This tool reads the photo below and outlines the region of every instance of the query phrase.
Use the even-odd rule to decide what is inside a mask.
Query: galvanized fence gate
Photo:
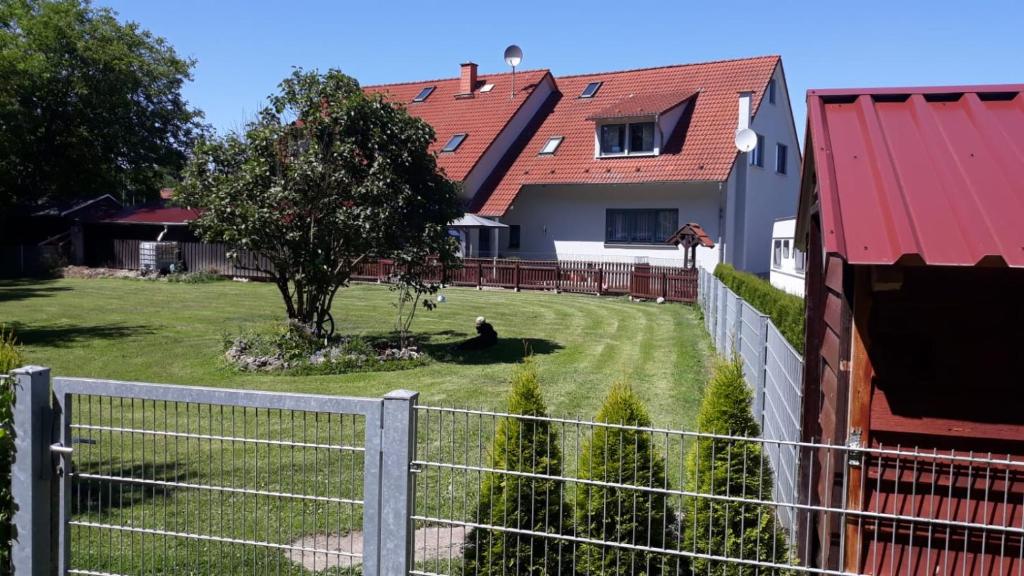
[[[50,378],[49,369],[30,367],[17,371],[16,458],[12,481],[13,495],[19,506],[14,519],[18,536],[13,559],[17,574],[138,574],[142,573],[205,574],[301,573],[330,567],[357,568],[369,575],[403,571],[409,499],[394,496],[410,489],[409,470],[414,393],[398,391],[383,398],[357,398],[232,390],[72,378]]]

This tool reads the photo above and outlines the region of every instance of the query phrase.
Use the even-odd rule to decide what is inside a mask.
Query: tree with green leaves
[[[508,400],[508,412],[515,416],[503,418],[499,422],[489,456],[488,466],[495,470],[516,472],[549,477],[541,478],[494,472],[487,473],[482,481],[480,497],[474,521],[484,525],[502,527],[513,531],[478,528],[471,530],[464,545],[465,575],[496,576],[511,574],[555,576],[569,573],[572,545],[563,538],[526,535],[522,531],[550,534],[571,534],[571,517],[569,508],[563,501],[563,481],[555,479],[562,474],[562,459],[557,431],[548,420],[528,418],[547,418],[547,413],[542,396],[536,369],[528,357],[523,363],[515,368],[511,379],[512,387]]]
[[[200,112],[189,106],[180,91],[191,77],[194,60],[179,57],[166,41],[131,22],[121,23],[110,9],[95,7],[86,0],[0,0],[0,207],[14,203],[33,204],[111,194],[122,199],[155,197],[160,186],[177,177],[196,135],[203,130]]]
[[[597,416],[598,423],[624,426],[595,426],[590,440],[584,447],[580,461],[579,476],[596,484],[583,484],[575,498],[575,522],[580,537],[614,543],[664,549],[673,548],[677,540],[674,514],[663,491],[669,487],[662,458],[657,451],[650,432],[638,429],[652,426],[652,421],[646,408],[630,386],[618,382],[612,386]],[[579,546],[576,557],[577,573],[599,576],[672,575],[684,572],[685,560],[677,555],[643,551],[620,546],[589,544]]]
[[[448,225],[461,214],[455,184],[439,172],[435,156],[427,149],[436,137],[430,126],[379,96],[365,94],[355,79],[333,69],[325,74],[297,70],[280,84],[278,93],[269,97],[269,103],[241,133],[203,140],[196,146],[179,191],[179,201],[203,212],[193,224],[203,240],[230,244],[236,263],[241,251],[257,255],[255,268],[270,275],[282,295],[288,318],[316,328],[324,323],[338,290],[347,284],[358,263],[370,258],[394,258],[402,262],[430,254],[446,262],[455,258],[456,242],[448,233]]]
[[[765,501],[772,498],[773,476],[769,462],[757,440],[743,440],[735,437],[758,438],[761,429],[751,414],[752,395],[745,382],[740,360],[720,361],[707,388],[698,415],[699,431],[711,434],[729,436],[729,438],[699,438],[688,454],[686,490],[699,495],[688,498],[684,505],[684,549],[704,555],[785,564],[789,558],[788,547],[772,505],[713,499],[707,496],[728,496],[734,498]],[[691,563],[695,573],[717,576],[737,576],[764,573],[764,569],[750,564],[694,558]]]

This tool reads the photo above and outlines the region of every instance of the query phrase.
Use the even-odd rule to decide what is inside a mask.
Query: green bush
[[[768,282],[752,274],[738,271],[728,264],[718,264],[714,272],[715,276],[740,297],[762,313],[768,315],[781,333],[799,352],[803,353],[805,326],[805,304],[802,298],[788,293],[773,286]]]
[[[9,378],[0,378],[0,478],[4,479],[0,483],[0,573],[6,574],[10,572],[12,529],[13,503],[10,490],[10,479],[13,450],[13,409],[14,393],[13,380]],[[0,376],[7,375],[13,370],[23,364],[23,359],[14,337],[13,332],[0,325]]]
[[[765,504],[751,504],[694,496],[687,499],[682,512],[688,516],[684,522],[684,548],[700,554],[786,564],[789,556],[785,538],[772,506]],[[700,438],[687,455],[686,488],[688,492],[704,495],[727,496],[744,499],[771,500],[773,477],[771,467],[758,441]],[[751,393],[743,379],[742,366],[738,361],[723,361],[716,366],[698,414],[698,429],[703,432],[734,436],[755,437],[761,432],[751,413]],[[694,573],[718,576],[744,576],[759,573],[758,566],[694,558],[691,562]]]
[[[166,276],[167,281],[173,283],[196,284],[215,282],[225,280],[214,270],[190,272],[186,271],[173,273]]]
[[[597,540],[659,548],[671,546],[676,542],[674,513],[667,503],[665,493],[589,484],[583,484],[574,502],[576,527],[580,537]],[[653,444],[650,432],[597,426],[584,447],[580,458],[579,475],[581,479],[649,488],[664,488],[668,486],[663,461]],[[582,544],[578,549],[576,560],[578,573],[599,576],[669,575],[686,573],[683,557],[654,553],[613,546]],[[649,428],[653,421],[639,398],[628,385],[614,384],[597,416],[597,422]]]
[[[514,529],[553,534],[567,533],[571,525],[567,507],[563,505],[563,481],[548,478],[542,479],[489,472],[484,478],[475,517],[477,523]],[[567,573],[572,547],[566,540],[548,537],[533,537],[519,533],[477,528],[471,531],[464,547],[465,573],[473,575],[556,575]],[[557,432],[548,421],[513,418],[504,418],[499,422],[489,457],[489,468],[550,476],[562,476],[562,461]],[[534,364],[528,359],[515,368],[511,380],[512,387],[508,400],[508,412],[515,415],[543,417],[547,415]]]

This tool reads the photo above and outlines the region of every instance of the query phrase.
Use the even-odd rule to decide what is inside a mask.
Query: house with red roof
[[[451,178],[462,182],[467,212],[505,226],[471,231],[465,235],[467,255],[520,257],[526,259],[591,259],[659,262],[684,260],[683,248],[667,241],[684,223],[699,223],[716,247],[698,250],[698,263],[708,269],[723,261],[756,273],[768,273],[772,221],[795,212],[798,195],[800,155],[781,60],[778,55],[703,63],[558,77],[545,70],[516,73],[514,83],[511,74],[478,75],[476,65],[464,64],[459,78],[367,87],[367,91],[381,93],[432,125],[437,133],[438,163]],[[758,134],[756,149],[747,153],[738,152],[734,141],[737,128],[747,124]]]

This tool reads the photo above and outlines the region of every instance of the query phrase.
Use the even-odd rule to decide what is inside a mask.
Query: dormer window
[[[426,100],[431,94],[435,88],[434,86],[429,86],[422,89],[414,98],[411,102],[422,102]]]
[[[591,98],[595,96],[597,92],[600,88],[603,83],[604,82],[599,81],[591,82],[588,84],[578,98]]]
[[[447,153],[454,152],[461,144],[465,139],[467,135],[466,133],[459,133],[452,136],[442,149],[441,152]]]
[[[637,121],[635,122],[611,124],[602,124],[599,128],[599,156],[650,155],[655,153],[655,121]]]

